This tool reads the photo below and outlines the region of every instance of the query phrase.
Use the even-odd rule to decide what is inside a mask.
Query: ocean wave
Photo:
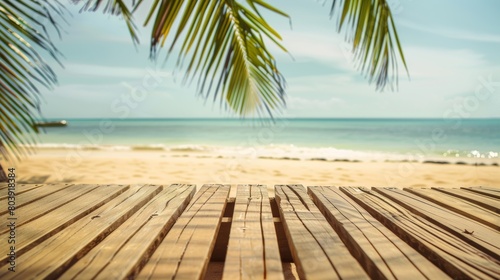
[[[114,151],[160,151],[183,152],[206,152],[215,151],[218,149],[210,146],[202,145],[185,145],[167,146],[163,144],[130,145],[91,145],[83,144],[53,143],[42,143],[44,144],[30,145],[23,145],[23,147],[31,147],[39,149],[47,149],[70,150],[91,150]]]
[[[499,163],[499,153],[492,151],[480,152],[476,150],[466,151],[449,150],[438,154],[428,155],[408,152],[406,153],[394,153],[375,151],[361,151],[345,149],[340,149],[332,147],[303,147],[292,145],[273,145],[275,144],[260,146],[226,146],[204,145],[170,145],[158,144],[136,145],[89,145],[44,143],[36,145],[35,147],[43,150],[47,149],[97,151],[158,151],[197,156],[225,158],[249,158],[295,160],[334,161],[356,162],[361,161],[390,162],[415,162],[432,163],[436,162],[461,163],[472,164],[481,162],[492,163]]]
[[[160,144],[158,145],[135,145],[130,147],[131,150],[136,151],[165,151],[167,150],[165,146]]]
[[[117,145],[87,145],[79,144],[57,143],[58,144],[50,143],[42,143],[44,144],[30,145],[21,145],[24,147],[31,147],[36,149],[47,150],[75,150],[96,151],[128,151],[133,150],[133,146]]]
[[[178,146],[173,146],[168,148],[169,151],[176,152],[207,152],[214,151],[214,147],[203,145],[180,145]]]

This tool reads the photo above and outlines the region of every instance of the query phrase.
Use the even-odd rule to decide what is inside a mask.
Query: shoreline
[[[184,183],[195,184],[199,187],[204,184],[216,183],[221,184],[266,184],[270,195],[274,195],[274,184],[301,184],[305,186],[321,185],[340,186],[389,187],[467,187],[471,186],[500,187],[500,170],[498,166],[484,165],[444,164],[440,162],[426,163],[406,161],[393,162],[301,160],[280,159],[215,157],[207,153],[189,152],[143,151],[114,151],[92,150],[81,153],[77,150],[48,149],[50,150],[39,150],[36,154],[17,162],[0,161],[4,168],[16,167],[18,183],[58,183],[145,184],[165,184]]]
[[[266,159],[304,161],[349,162],[393,162],[398,163],[411,162],[415,162],[427,164],[450,164],[480,166],[500,166],[500,158],[496,152],[489,152],[490,157],[480,156],[475,156],[474,151],[466,156],[447,156],[436,154],[427,155],[420,153],[405,153],[370,151],[344,150],[326,147],[296,147],[292,145],[262,146],[226,146],[204,145],[175,145],[169,146],[157,144],[151,145],[88,145],[66,144],[43,144],[35,147],[36,151],[43,153],[54,151],[55,152],[65,151],[69,153],[75,153],[84,154],[91,151],[102,152],[146,152],[169,153],[175,154],[179,156],[195,157],[226,158],[230,159],[235,158]]]

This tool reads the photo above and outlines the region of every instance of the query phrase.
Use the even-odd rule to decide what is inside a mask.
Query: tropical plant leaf
[[[247,0],[245,4],[234,0],[212,0],[208,1],[184,0],[161,1],[156,0],[151,6],[150,14],[145,21],[145,25],[152,23],[151,44],[151,54],[154,58],[158,56],[158,51],[166,42],[167,38],[171,38],[168,54],[175,50],[179,52],[177,63],[178,67],[185,68],[186,72],[184,81],[198,80],[198,92],[207,98],[212,94],[215,101],[217,97],[233,111],[243,116],[255,113],[259,115],[266,112],[271,116],[271,111],[281,108],[285,104],[284,97],[285,82],[276,65],[276,61],[267,48],[266,42],[272,42],[285,51],[287,50],[280,43],[281,37],[266,21],[259,12],[259,8],[285,16],[286,14],[265,2],[256,0]],[[138,0],[136,8],[145,1]]]
[[[21,1],[6,1],[0,1],[0,84],[1,88],[0,101],[0,154],[6,158],[19,157],[31,151],[32,144],[36,142],[35,132],[39,132],[34,123],[40,116],[39,111],[40,99],[38,87],[42,86],[50,88],[57,83],[56,75],[38,52],[40,50],[46,52],[57,61],[59,54],[49,37],[46,26],[52,25],[59,31],[59,22],[66,10],[58,1],[43,0]]]
[[[132,12],[125,0],[71,0],[75,4],[79,4],[83,2],[82,6],[81,11],[96,11],[103,6],[103,12],[108,13],[114,15],[121,15],[125,21],[126,24],[134,43],[139,43],[139,38],[137,34],[137,29],[134,22]],[[135,1],[131,1],[131,7],[135,7]]]
[[[398,55],[408,74],[408,69],[406,63],[389,5],[387,0],[333,0],[331,8],[331,16],[338,16],[338,28],[339,32],[345,31],[347,37],[347,41],[353,45],[354,60],[359,64],[361,71],[369,77],[370,82],[376,81],[377,89],[383,89],[388,85],[392,88],[395,83],[397,86],[398,70]]]

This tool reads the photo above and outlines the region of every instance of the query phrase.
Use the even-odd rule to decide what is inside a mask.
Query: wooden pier
[[[300,185],[276,185],[274,197],[269,197],[267,187],[260,185],[238,185],[235,197],[230,197],[230,185],[205,185],[198,190],[192,185],[159,185],[19,184],[9,196],[7,184],[0,184],[0,218],[4,225],[0,230],[0,279],[295,279],[448,279],[500,279],[500,189],[479,187],[448,189],[410,189],[313,186],[306,188]]]

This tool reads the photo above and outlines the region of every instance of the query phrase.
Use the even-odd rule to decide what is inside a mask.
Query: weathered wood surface
[[[229,185],[205,185],[201,189],[191,203],[179,218],[176,223],[169,232],[139,274],[137,279],[202,279],[206,271],[214,245],[230,189]]]
[[[500,259],[500,232],[497,231],[474,220],[447,209],[415,195],[409,193],[400,189],[386,188],[374,188],[374,190],[398,203],[402,206],[423,217],[474,246],[489,254],[496,259]]]
[[[266,186],[260,185],[239,185],[237,191],[227,253],[224,268],[223,279],[284,279],[281,263],[278,243],[274,226],[273,217]]]
[[[299,276],[303,279],[365,279],[369,278],[361,266],[349,252],[347,248],[329,224],[320,211],[309,198],[304,188],[300,185],[279,185],[275,187],[275,196],[277,201],[285,231]]]
[[[378,220],[415,249],[425,256],[446,273],[453,278],[464,279],[500,279],[500,261],[486,252],[461,238],[454,233],[444,229],[408,208],[401,205],[395,200],[389,199],[378,192],[360,188],[343,188],[340,189]],[[427,202],[431,206],[434,204]]]
[[[407,191],[421,197],[433,202],[447,209],[455,212],[486,225],[498,231],[500,230],[500,215],[494,212],[484,208],[474,203],[458,198],[454,197],[450,197],[449,195],[431,189],[415,188],[404,188],[403,190]]]
[[[468,201],[476,204],[482,207],[495,212],[495,213],[500,214],[500,199],[496,199],[491,197],[480,194],[467,191],[462,189],[452,188],[432,188],[432,189],[454,196]]]
[[[28,187],[21,188],[21,191],[15,191],[15,198],[16,208],[19,209],[24,206],[35,201],[45,198],[45,202],[56,199],[56,196],[52,196],[48,200],[46,197],[54,194],[59,191],[63,190],[66,188],[71,187],[75,188],[75,186],[71,184],[57,184],[49,186],[40,187],[44,185],[35,185],[32,187],[26,186]],[[7,213],[7,209],[0,209],[0,215]],[[63,201],[64,197],[61,197],[58,202]],[[24,212],[23,214],[28,215],[33,218],[35,218],[29,214]],[[52,202],[52,205],[57,205],[57,202]],[[70,201],[72,197],[67,197],[68,201]],[[79,186],[76,186],[76,190],[80,188]],[[43,209],[38,209],[39,212]],[[20,189],[16,187],[16,190]],[[35,192],[31,190],[36,190]],[[5,198],[8,196],[6,194]]]
[[[53,210],[60,208],[62,206],[91,193],[99,187],[96,185],[73,185],[68,188],[63,189],[61,193],[57,195],[42,197],[31,203],[22,198],[23,196],[16,197],[16,207],[18,212],[27,217],[22,219],[17,222],[17,226],[20,226],[25,223],[29,222],[45,215]],[[8,216],[7,209],[2,209],[0,219],[3,220]],[[63,186],[57,186],[52,190],[56,190]],[[6,229],[1,229],[0,233],[6,232]],[[29,207],[24,207],[25,205],[29,205]],[[41,192],[41,196],[45,193]],[[100,191],[105,192],[102,189]]]
[[[22,194],[31,190],[33,190],[42,186],[44,186],[41,184],[20,184],[15,186],[15,193],[18,198],[21,194]],[[8,198],[7,189],[8,185],[4,183],[3,187],[1,183],[0,185],[0,192],[3,192],[1,196],[0,194],[0,201]],[[49,189],[52,189],[50,186]]]
[[[463,279],[500,279],[499,238],[500,232],[496,220],[499,200],[490,194],[500,193],[497,189],[485,188],[434,190],[412,190],[416,195],[406,190],[382,188],[365,189],[359,188],[310,187],[308,192],[301,186],[276,186],[276,197],[269,199],[265,186],[255,185],[240,185],[235,198],[229,197],[230,187],[226,185],[206,185],[196,193],[193,185],[84,185],[68,184],[38,185],[20,184],[16,186],[15,232],[8,228],[7,191],[6,184],[0,191],[0,219],[4,220],[0,233],[0,240],[6,241],[0,248],[0,279],[150,279],[203,279],[207,272],[207,267],[217,267],[212,261],[222,265],[217,279],[286,279],[288,267],[297,267],[297,274],[304,279],[342,279],[346,278],[407,279],[415,278],[442,279],[449,277]],[[15,235],[16,272],[8,271],[9,236]]]
[[[483,187],[462,187],[462,189],[473,192],[488,196],[492,197],[496,199],[500,199],[500,189],[489,188]]]
[[[60,231],[49,238],[32,249],[18,257],[17,261],[22,268],[14,273],[9,272],[5,266],[0,271],[0,279],[10,279],[14,278],[21,279],[52,279],[58,277],[73,264],[107,236],[157,194],[161,191],[161,187],[137,186],[133,186],[113,199],[102,208],[95,209],[77,221],[74,222],[62,231]],[[109,187],[97,188],[109,192]],[[72,212],[72,208],[66,208],[66,211]]]
[[[173,185],[164,189],[155,196],[100,243],[79,260],[61,276],[65,279],[115,279],[132,278],[136,276],[149,257],[180,215],[195,193],[195,185]],[[99,215],[98,219],[106,220],[106,216]]]
[[[97,209],[128,189],[128,186],[98,187],[98,185],[78,185],[81,190],[75,190],[75,193],[81,196],[75,196],[74,194],[66,192],[57,192],[55,197],[49,196],[27,205],[16,210],[16,215],[18,218],[16,221],[16,252],[18,257],[33,247],[69,226],[91,212]],[[6,254],[8,249],[7,246],[0,246],[0,263],[4,264],[7,258]],[[8,227],[1,231],[0,237],[6,240],[9,235]],[[64,195],[68,195],[69,200],[65,204]],[[43,211],[45,215],[40,215],[38,211]],[[39,201],[47,203],[50,207],[48,207]],[[51,203],[56,200],[57,204]]]
[[[355,257],[373,279],[448,279],[447,275],[403,241],[345,194],[335,187],[321,187],[309,187],[308,191],[313,200]]]

